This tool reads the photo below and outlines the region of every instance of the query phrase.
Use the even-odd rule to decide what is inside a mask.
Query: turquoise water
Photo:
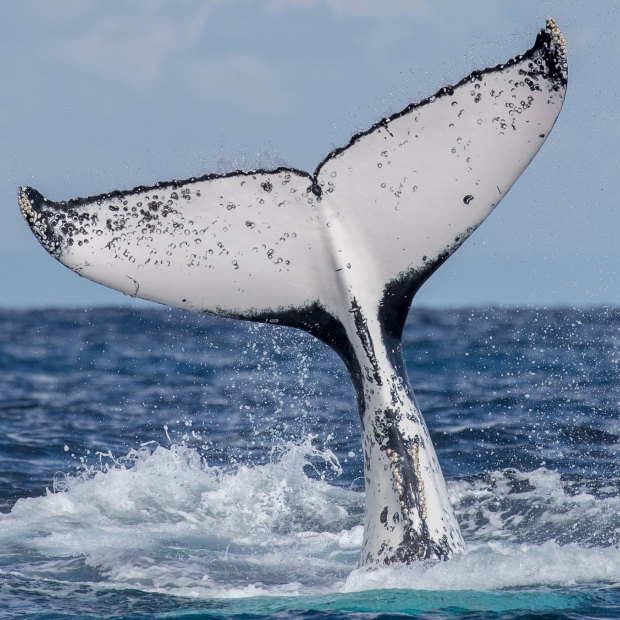
[[[287,618],[382,618],[400,615],[422,618],[519,618],[523,617],[566,618],[606,618],[619,617],[618,592],[610,588],[581,587],[500,592],[452,591],[435,592],[408,590],[371,590],[358,593],[291,597],[247,597],[239,599],[213,599],[196,601],[159,594],[146,594],[138,590],[131,590],[110,594],[83,591],[81,598],[73,602],[84,607],[78,615],[71,607],[61,612],[63,605],[58,605],[58,610],[28,617],[81,618],[109,617],[110,606],[115,608],[116,617],[137,618],[143,617],[160,618],[207,618],[211,617],[250,618],[272,617]]]

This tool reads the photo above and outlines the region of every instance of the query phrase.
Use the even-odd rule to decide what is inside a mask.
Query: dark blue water
[[[441,564],[357,570],[363,515],[363,482],[358,420],[350,382],[340,361],[323,345],[296,330],[212,318],[163,309],[126,309],[0,311],[0,618],[200,618],[204,617],[373,618],[407,613],[414,617],[516,618],[620,618],[620,309],[412,311],[403,342],[410,378],[432,434],[469,551],[465,557]]]

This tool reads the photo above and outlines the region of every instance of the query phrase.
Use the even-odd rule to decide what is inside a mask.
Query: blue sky
[[[567,38],[569,57],[569,90],[563,111],[543,149],[489,219],[425,285],[415,300],[420,305],[448,306],[499,304],[562,305],[620,304],[620,188],[620,113],[620,11],[612,1],[525,0],[520,2],[399,0],[132,0],[3,2],[0,32],[2,96],[0,171],[0,307],[84,306],[141,303],[78,277],[48,256],[28,230],[17,209],[16,188],[31,184],[51,199],[58,200],[230,169],[287,165],[311,171],[330,149],[345,144],[353,133],[479,68],[490,67],[530,48],[547,15],[555,17]]]

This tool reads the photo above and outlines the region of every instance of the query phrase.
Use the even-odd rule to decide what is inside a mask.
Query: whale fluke
[[[529,51],[493,68],[476,71],[456,84],[379,122],[327,155],[312,174],[286,167],[211,175],[52,203],[35,190],[24,186],[18,193],[20,209],[40,243],[50,254],[80,275],[130,295],[190,310],[302,328],[328,344],[344,361],[355,387],[361,421],[366,483],[366,519],[361,564],[385,564],[449,558],[466,550],[427,428],[411,391],[401,353],[401,335],[410,304],[419,287],[467,238],[502,199],[545,141],[561,108],[567,85],[566,45],[559,28],[550,18]]]

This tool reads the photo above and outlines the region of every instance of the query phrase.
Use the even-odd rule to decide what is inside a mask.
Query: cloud
[[[124,81],[138,85],[155,80],[160,76],[164,56],[178,45],[179,37],[174,28],[160,22],[141,24],[139,30],[128,20],[111,18],[99,23],[97,29],[80,35],[66,42],[59,50],[64,59],[78,68],[97,73],[106,77],[121,77]]]
[[[258,56],[246,52],[229,50],[226,54],[218,57],[207,55],[198,55],[188,60],[188,64],[181,69],[187,91],[204,102],[217,102],[235,106],[240,109],[250,108],[255,110],[263,105],[268,105],[272,108],[271,112],[276,112],[273,108],[284,109],[293,103],[290,93],[282,89],[281,76],[277,67],[272,63]],[[263,93],[269,93],[267,99],[270,103],[266,103]]]
[[[195,0],[185,0],[172,5],[156,1],[123,3],[116,7],[101,3],[86,4],[91,10],[82,8],[72,19],[63,20],[63,37],[55,41],[54,50],[63,62],[85,72],[90,72],[106,78],[118,79],[136,87],[156,81],[162,76],[166,61],[172,56],[190,49],[198,40],[218,0],[199,2]],[[67,3],[62,8],[67,9]]]
[[[354,16],[376,19],[378,26],[401,14],[422,18],[430,14],[428,0],[288,0],[177,0],[173,3],[162,0],[103,1],[62,0],[52,3],[34,0],[15,9],[21,16],[23,32],[35,39],[46,63],[56,63],[65,73],[72,68],[85,75],[124,83],[131,88],[139,89],[165,79],[167,72],[186,64],[208,64],[219,55],[216,49],[205,50],[205,43],[210,29],[226,26],[230,31],[229,53],[248,50],[248,45],[234,28],[236,21],[242,30],[247,27],[248,14],[260,19],[260,15],[276,12],[287,14],[294,20],[303,16],[304,11],[328,10],[335,16]],[[257,23],[257,29],[266,28],[265,24]],[[265,29],[265,36],[269,39],[270,33]],[[232,59],[233,66],[239,60]]]
[[[377,18],[388,16],[392,17],[394,13],[411,14],[426,18],[430,13],[430,6],[428,0],[385,0],[381,1],[375,0],[270,0],[268,5],[274,10],[289,10],[301,8],[308,9],[324,6],[335,14],[343,16],[361,16]]]

